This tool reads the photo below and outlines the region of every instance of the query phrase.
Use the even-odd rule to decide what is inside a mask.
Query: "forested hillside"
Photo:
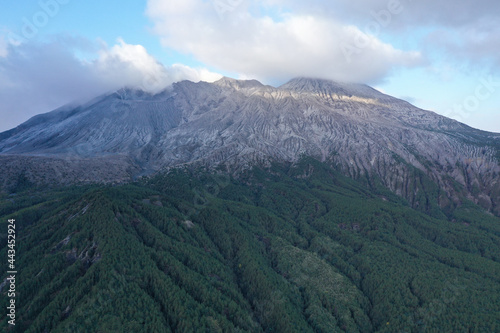
[[[4,315],[0,327],[15,332],[441,332],[500,332],[500,219],[471,203],[441,211],[435,197],[427,197],[427,205],[418,211],[398,196],[376,184],[349,179],[322,163],[306,158],[293,165],[278,164],[269,168],[247,171],[234,178],[222,172],[179,169],[131,184],[115,186],[93,186],[35,190],[28,184],[13,193],[3,194],[0,200],[0,223],[3,273],[7,271],[7,220],[16,219],[17,269],[17,325],[9,328]],[[5,309],[9,299],[2,297],[0,306]],[[6,293],[6,285],[2,284],[2,295]]]

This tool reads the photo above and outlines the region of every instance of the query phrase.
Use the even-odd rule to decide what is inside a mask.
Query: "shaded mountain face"
[[[406,102],[383,94],[365,85],[337,83],[325,80],[297,78],[277,88],[264,85],[255,80],[245,81],[224,78],[214,83],[184,81],[157,95],[126,89],[103,96],[79,107],[66,107],[34,118],[14,129],[0,134],[0,166],[5,187],[21,174],[32,182],[79,182],[122,181],[170,167],[185,165],[215,167],[223,166],[233,172],[257,165],[268,165],[272,162],[297,162],[301,156],[310,156],[335,166],[353,178],[366,178],[369,183],[379,182],[410,201],[415,206],[426,205],[421,193],[432,193],[442,206],[453,205],[464,199],[469,199],[500,215],[499,151],[500,135],[476,130],[458,122],[415,107]]]

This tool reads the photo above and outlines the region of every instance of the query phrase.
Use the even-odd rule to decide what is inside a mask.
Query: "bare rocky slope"
[[[383,94],[365,85],[338,83],[326,80],[297,78],[277,88],[264,85],[255,80],[245,81],[224,78],[214,83],[181,81],[156,96],[129,88],[105,95],[79,107],[69,106],[33,118],[16,128],[0,134],[0,182],[7,188],[22,180],[38,183],[122,182],[167,168],[183,165],[200,165],[212,168],[222,166],[234,172],[258,164],[268,165],[272,162],[294,162],[303,156],[310,156],[335,166],[353,178],[366,178],[368,182],[379,182],[410,201],[413,206],[425,205],[421,192],[436,196],[441,206],[454,205],[467,198],[500,215],[500,135],[474,129],[451,119],[417,108],[406,102]]]

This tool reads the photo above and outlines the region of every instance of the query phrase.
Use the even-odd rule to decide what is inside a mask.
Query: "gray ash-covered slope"
[[[458,122],[417,108],[406,102],[383,94],[365,85],[338,83],[326,80],[302,78],[295,79],[277,88],[264,85],[255,80],[245,81],[224,78],[214,83],[182,81],[158,95],[127,89],[103,96],[79,107],[67,107],[35,117],[14,129],[0,134],[0,170],[4,175],[4,184],[22,169],[26,178],[36,181],[121,181],[169,167],[188,164],[214,167],[222,164],[234,171],[253,165],[278,161],[293,162],[305,155],[339,166],[349,176],[376,178],[392,190],[411,200],[417,198],[422,174],[430,179],[446,193],[442,200],[457,198],[456,192],[461,191],[484,207],[498,212],[500,200],[498,149],[500,145],[500,135],[476,130]]]

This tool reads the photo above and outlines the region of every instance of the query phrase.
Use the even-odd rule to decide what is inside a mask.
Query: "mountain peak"
[[[300,93],[310,93],[333,94],[347,96],[354,96],[366,98],[373,98],[380,99],[387,96],[365,84],[341,82],[325,79],[305,77],[297,77],[279,87],[281,89],[289,90]]]
[[[156,92],[152,92],[138,88],[130,87],[124,87],[117,90],[107,95],[121,100],[140,101],[157,99],[161,96],[164,96],[169,94],[172,90],[172,85],[160,91]]]
[[[227,87],[232,88],[236,90],[252,88],[257,88],[265,86],[260,82],[256,80],[239,80],[223,76],[220,80],[219,80],[213,83],[216,85],[223,87]]]

